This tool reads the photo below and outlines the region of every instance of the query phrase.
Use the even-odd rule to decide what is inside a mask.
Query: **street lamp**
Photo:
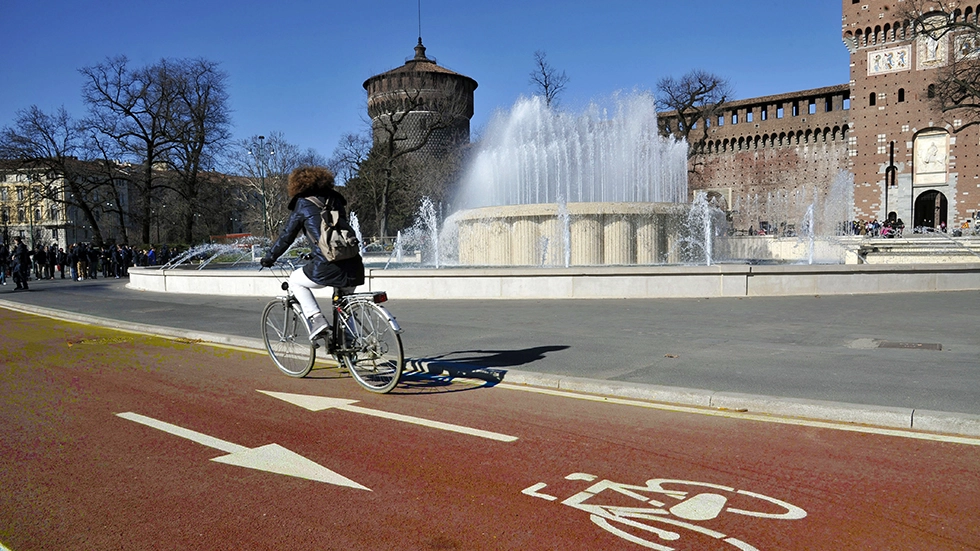
[[[265,137],[260,135],[258,138],[258,143],[253,142],[248,154],[255,158],[257,167],[259,172],[261,189],[263,222],[263,237],[269,237],[268,205],[266,183],[267,164],[269,156],[276,154],[270,143],[266,148]]]
[[[35,209],[34,204],[36,191],[34,186],[36,181],[34,174],[28,174],[28,198],[29,208],[28,217],[30,229],[31,247],[32,251],[36,248],[35,237],[35,230],[34,226],[35,218]]]
[[[894,153],[895,143],[893,140],[890,144],[890,160],[889,165],[885,170],[884,208],[884,215],[883,219],[887,221],[889,216],[888,205],[888,196],[889,188],[897,187],[896,180],[897,168],[894,163]]]

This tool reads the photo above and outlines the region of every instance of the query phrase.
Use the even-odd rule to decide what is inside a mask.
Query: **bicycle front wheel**
[[[378,393],[388,393],[399,383],[404,363],[403,350],[400,337],[380,307],[372,302],[354,302],[346,306],[348,316],[343,322],[342,335],[338,335],[344,342],[339,350],[338,355],[356,381],[367,390]]]
[[[307,325],[297,312],[287,304],[286,300],[279,299],[270,302],[266,307],[262,315],[262,332],[266,348],[273,361],[282,372],[290,376],[299,378],[305,376],[310,372],[315,361],[315,349],[309,338]]]

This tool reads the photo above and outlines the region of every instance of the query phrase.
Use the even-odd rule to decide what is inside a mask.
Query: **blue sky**
[[[227,72],[235,139],[281,131],[287,141],[329,157],[343,134],[366,131],[364,79],[401,65],[411,56],[419,34],[419,0],[265,0],[167,0],[0,0],[5,45],[0,50],[0,126],[12,125],[16,111],[34,105],[50,113],[63,105],[75,118],[84,116],[79,68],[95,65],[111,56],[126,55],[136,67],[166,58],[207,58]],[[421,0],[421,33],[428,54],[443,66],[477,80],[472,131],[478,136],[496,109],[507,109],[522,95],[530,94],[529,78],[535,50],[544,50],[551,65],[571,78],[561,99],[563,106],[573,110],[618,91],[653,90],[663,76],[679,77],[693,69],[703,69],[729,78],[739,99],[847,83],[849,59],[840,35],[841,9],[840,0],[702,0],[696,3],[673,0],[496,0],[492,1]]]

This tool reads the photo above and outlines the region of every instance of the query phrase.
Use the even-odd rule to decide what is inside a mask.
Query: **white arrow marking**
[[[252,449],[135,413],[118,413],[117,416],[229,453],[229,455],[214,458],[212,461],[331,484],[370,491],[371,490],[277,444],[271,444]]]
[[[352,405],[358,401],[317,396],[275,392],[259,390],[259,392],[304,408],[313,411],[320,411],[326,409],[336,409],[378,417],[464,434],[505,442],[517,441],[517,437],[452,424],[399,414],[370,409]]]

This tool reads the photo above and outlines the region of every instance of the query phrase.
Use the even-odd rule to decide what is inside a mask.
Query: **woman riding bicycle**
[[[293,171],[288,178],[287,192],[290,198],[288,206],[291,214],[275,243],[261,261],[262,267],[272,267],[275,262],[290,246],[302,230],[312,245],[312,260],[289,276],[289,284],[311,326],[310,341],[314,340],[330,327],[326,318],[322,313],[312,291],[326,287],[352,288],[364,284],[364,266],[360,256],[332,262],[325,258],[317,245],[320,236],[321,210],[310,198],[316,198],[323,203],[328,211],[338,211],[341,217],[346,218],[346,199],[334,189],[334,174],[324,167],[302,167]]]

